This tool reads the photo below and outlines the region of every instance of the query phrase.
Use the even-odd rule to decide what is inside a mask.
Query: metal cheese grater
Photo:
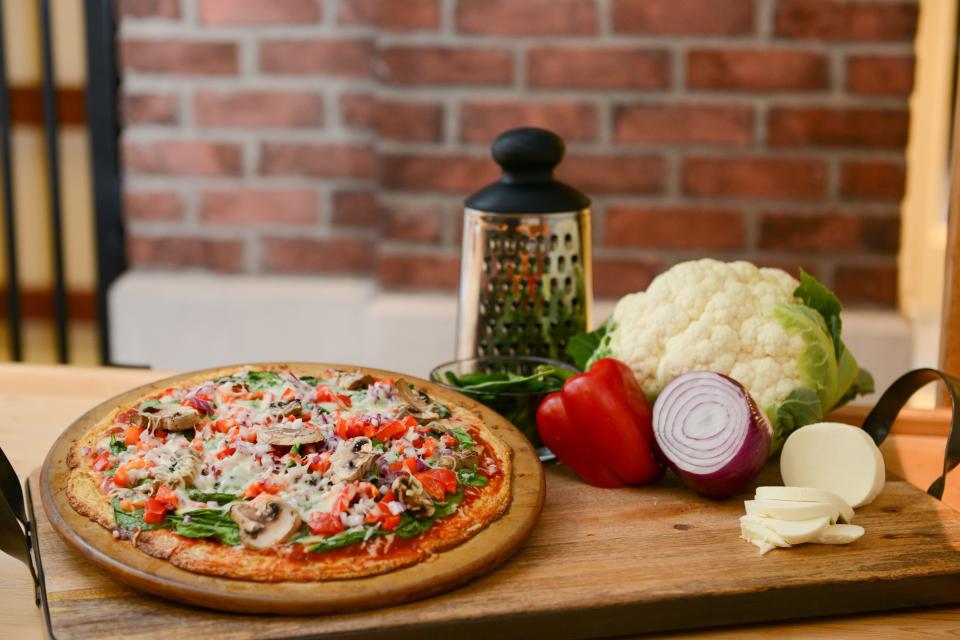
[[[524,127],[502,133],[493,144],[492,155],[503,171],[501,178],[466,199],[460,283],[457,349],[457,358],[527,355],[562,359],[568,338],[588,327],[592,302],[590,223],[590,200],[583,193],[554,179],[553,172],[564,156],[564,140],[548,130]]]

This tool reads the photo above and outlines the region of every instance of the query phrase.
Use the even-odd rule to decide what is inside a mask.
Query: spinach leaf
[[[407,512],[402,514],[400,524],[394,533],[403,538],[409,538],[417,536],[426,531],[432,526],[435,521],[449,516],[455,513],[464,496],[463,491],[459,491],[455,494],[452,494],[442,502],[434,500],[435,506],[435,512],[430,518],[423,520],[418,520],[414,518]]]
[[[164,522],[170,523],[175,532],[186,537],[195,538],[213,538],[231,546],[240,545],[240,535],[239,526],[232,520],[227,512],[219,509],[197,509],[177,515],[168,515]]]
[[[138,410],[142,411],[149,408],[157,408],[161,406],[161,404],[158,400],[154,399],[150,399],[145,401],[139,406]]]
[[[460,447],[468,447],[472,446],[476,443],[469,434],[463,430],[458,428],[448,430],[449,434],[456,438]]]
[[[235,501],[240,500],[242,497],[236,494],[221,492],[211,492],[207,493],[194,489],[188,490],[188,497],[192,500],[208,502],[211,501],[215,501],[222,505]]]
[[[369,538],[379,537],[393,533],[402,538],[411,538],[426,532],[438,520],[449,516],[455,513],[463,498],[463,492],[461,491],[450,496],[443,502],[435,501],[435,511],[432,517],[424,520],[418,520],[406,512],[401,515],[401,519],[397,529],[391,532],[380,529],[376,529],[369,533]],[[318,542],[306,546],[306,551],[317,553],[328,551],[363,541],[371,528],[365,528],[364,530],[341,533]]]
[[[300,450],[300,443],[295,443],[297,444],[292,445],[290,451],[291,454],[299,454]]]
[[[446,406],[438,402],[433,402],[433,406],[439,418],[443,419],[451,417],[452,413]]]
[[[374,437],[371,439],[372,447],[376,450],[382,452],[386,450],[386,446],[384,442]]]
[[[246,372],[244,381],[251,390],[262,390],[278,385],[283,381],[278,373],[270,371],[261,371],[255,370]]]
[[[320,383],[320,379],[314,376],[304,376],[299,378],[301,381],[312,386],[316,386]]]
[[[369,529],[365,528],[358,531],[345,532],[329,537],[322,541],[308,545],[305,551],[317,553],[328,551],[363,541]],[[388,532],[378,529],[370,535],[370,538],[386,535]]]
[[[488,479],[484,476],[479,474],[476,469],[460,469],[456,471],[459,481],[462,485],[482,487],[488,485]]]
[[[120,529],[128,531],[143,530],[151,530],[165,528],[164,523],[156,525],[149,524],[144,522],[143,517],[144,513],[142,509],[131,511],[125,511],[119,507],[120,499],[115,497],[112,502],[116,524]]]
[[[111,434],[110,442],[109,447],[112,453],[116,455],[127,451],[127,445],[122,441],[117,439],[115,434]]]

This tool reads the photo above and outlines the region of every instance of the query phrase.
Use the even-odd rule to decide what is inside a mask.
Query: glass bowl
[[[463,394],[489,407],[514,424],[531,442],[537,450],[541,460],[551,460],[555,457],[543,444],[539,437],[536,426],[536,411],[543,397],[561,388],[560,382],[553,388],[534,391],[503,391],[487,390],[483,391],[467,389],[458,386],[450,379],[451,375],[458,377],[479,373],[513,373],[521,375],[532,375],[538,366],[550,365],[574,374],[579,373],[578,369],[569,364],[551,359],[528,356],[493,356],[452,361],[442,364],[434,368],[430,374],[430,380],[444,387]]]

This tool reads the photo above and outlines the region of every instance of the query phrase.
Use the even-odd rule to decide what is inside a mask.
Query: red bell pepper
[[[546,397],[538,407],[536,423],[542,442],[554,452],[558,459],[569,466],[588,483],[602,487],[616,487],[645,484],[659,480],[663,475],[665,468],[657,457],[652,425],[651,406],[628,366],[618,360],[607,358],[598,361],[588,371],[569,378],[561,390]]]

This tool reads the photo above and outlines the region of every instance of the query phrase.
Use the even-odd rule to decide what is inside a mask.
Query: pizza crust
[[[269,582],[290,581],[304,582],[359,578],[382,574],[425,561],[474,537],[509,509],[512,493],[512,449],[474,414],[461,407],[452,406],[455,417],[468,423],[478,434],[477,440],[496,461],[500,474],[485,487],[467,487],[469,492],[455,514],[438,521],[423,535],[407,540],[397,537],[383,554],[371,555],[368,544],[387,545],[387,537],[319,554],[303,553],[304,559],[295,559],[276,550],[255,551],[242,546],[233,547],[212,540],[188,538],[165,529],[138,532],[130,541],[142,552],[194,573],[244,580]],[[66,460],[71,470],[67,480],[66,493],[69,504],[80,514],[113,531],[118,531],[110,499],[100,490],[89,457],[83,453],[109,434],[118,414],[128,407],[118,407],[74,443]],[[248,367],[232,367],[204,373],[177,383],[178,388],[242,371]],[[130,404],[137,407],[142,398]],[[119,539],[117,544],[128,543]]]

